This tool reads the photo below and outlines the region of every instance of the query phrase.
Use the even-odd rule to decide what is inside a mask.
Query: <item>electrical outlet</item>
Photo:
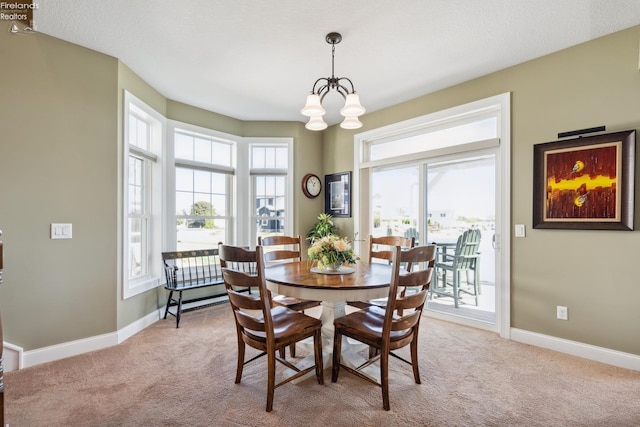
[[[564,306],[557,306],[557,319],[564,320],[568,320],[568,308]]]

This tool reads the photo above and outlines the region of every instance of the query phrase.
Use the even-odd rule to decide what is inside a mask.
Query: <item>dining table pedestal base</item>
[[[321,304],[322,310],[320,317],[323,325],[321,330],[322,334],[323,367],[326,372],[330,372],[333,362],[334,320],[335,319],[346,315],[346,302],[323,301]],[[345,365],[355,368],[364,363],[367,359],[358,353],[365,351],[368,352],[368,347],[359,342],[343,336],[341,361]],[[295,365],[300,369],[304,369],[308,366],[312,366],[314,362],[313,349],[313,339],[308,339],[298,343],[299,346],[303,346],[309,354],[299,361],[295,361]],[[379,370],[373,365],[364,370],[365,373],[379,380]],[[293,381],[295,383],[302,381],[313,376],[313,372],[307,375]]]

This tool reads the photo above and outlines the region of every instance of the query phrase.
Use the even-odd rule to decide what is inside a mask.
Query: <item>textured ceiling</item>
[[[34,13],[35,30],[118,58],[147,82],[168,98],[243,120],[306,121],[300,111],[315,79],[331,76],[331,46],[325,42],[325,34],[334,31],[342,33],[343,41],[335,47],[335,77],[349,77],[353,82],[363,105],[371,112],[617,31],[640,24],[640,0],[403,0],[395,1],[369,0],[192,0],[176,1],[120,0],[99,1],[75,0],[45,0]],[[324,99],[329,124],[338,123],[342,98],[333,91]]]

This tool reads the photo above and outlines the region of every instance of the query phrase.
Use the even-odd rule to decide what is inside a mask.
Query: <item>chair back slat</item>
[[[258,245],[264,247],[264,257],[265,261],[273,262],[274,261],[301,261],[301,236],[272,235],[274,236],[258,236]]]
[[[236,321],[241,327],[250,331],[259,332],[265,332],[265,324],[261,316],[257,317],[249,314],[241,310],[235,312]]]
[[[433,275],[433,267],[429,267],[423,270],[415,270],[411,272],[413,274],[401,275],[399,279],[399,286],[404,287],[417,287],[423,290],[427,290],[430,286]]]
[[[419,308],[423,305],[426,300],[426,297],[428,293],[427,290],[422,290],[415,293],[410,294],[407,296],[397,297],[395,304],[396,310],[415,309]]]
[[[218,250],[221,268],[228,268],[237,271],[241,271],[251,275],[256,275],[256,256],[254,251],[244,247],[225,245],[219,242]]]
[[[407,314],[393,321],[390,326],[391,331],[404,331],[410,329],[414,327],[419,323],[421,315],[421,311],[412,311]]]
[[[458,268],[465,269],[473,268],[476,259],[478,254],[481,237],[480,229],[468,229],[460,235],[457,241],[455,253],[455,258],[454,262],[456,263]]]
[[[391,261],[393,254],[393,247],[398,246],[404,249],[412,248],[415,243],[415,237],[393,236],[385,236],[375,237],[371,235],[369,237],[369,263],[374,262],[374,260],[382,260]]]

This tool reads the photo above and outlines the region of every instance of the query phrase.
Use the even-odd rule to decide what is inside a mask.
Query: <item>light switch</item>
[[[51,223],[51,239],[72,239],[72,224],[68,223],[64,224],[58,223]]]
[[[525,237],[525,225],[523,224],[516,224],[515,227],[515,237]]]

